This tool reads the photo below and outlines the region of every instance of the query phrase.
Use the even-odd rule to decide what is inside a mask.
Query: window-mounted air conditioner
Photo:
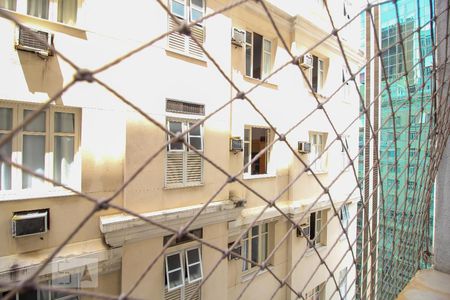
[[[313,56],[311,54],[307,53],[301,57],[300,64],[303,68],[312,68],[313,66]]]
[[[309,237],[310,233],[310,228],[309,224],[303,224],[299,226],[300,228],[297,228],[297,237]],[[301,230],[299,229],[301,228]]]
[[[304,154],[310,153],[311,151],[311,143],[303,141],[299,141],[298,144],[298,152]]]
[[[15,48],[19,50],[22,50],[36,53],[42,56],[48,56],[52,55],[51,46],[53,42],[53,34],[45,31],[18,26],[16,31]]]
[[[12,220],[12,237],[18,237],[27,236],[44,233],[48,231],[48,211],[33,211],[35,212],[21,213],[14,213]]]
[[[237,28],[233,28],[232,35],[232,43],[237,46],[242,47],[242,46],[245,42],[245,31]]]
[[[230,138],[230,151],[234,152],[236,152],[234,153],[243,151],[243,140],[239,137],[234,137]]]

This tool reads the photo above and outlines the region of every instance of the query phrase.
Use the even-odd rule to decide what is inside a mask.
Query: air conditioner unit
[[[298,152],[304,154],[310,153],[311,151],[311,143],[303,141],[299,141],[298,144]]]
[[[47,56],[52,55],[52,52],[50,46],[53,42],[53,34],[45,31],[18,26],[16,32],[15,49],[22,50],[36,53],[42,56]]]
[[[48,231],[48,211],[34,211],[36,212],[21,213],[17,213],[13,215],[12,222],[12,237],[18,237],[27,236],[44,233]]]
[[[232,37],[232,43],[237,46],[242,47],[242,46],[245,42],[245,31],[237,28],[233,28]]]
[[[301,57],[300,66],[304,67],[305,68],[312,68],[313,66],[313,56],[311,54],[307,53]]]
[[[234,152],[236,152],[234,153],[243,151],[243,140],[239,137],[234,137],[230,138],[230,151]]]
[[[300,224],[301,231],[298,227],[297,230],[297,237],[309,237],[310,235],[310,228],[309,224],[302,224],[301,226]]]

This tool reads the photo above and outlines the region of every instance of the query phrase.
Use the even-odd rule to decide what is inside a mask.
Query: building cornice
[[[113,247],[121,247],[127,242],[132,242],[171,234],[171,232],[156,225],[151,224],[137,217],[124,214],[115,214],[117,215],[104,216],[100,217],[100,229],[104,236],[106,243]],[[235,220],[240,214],[242,207],[237,207],[233,201],[225,200],[210,203],[201,213],[191,225],[190,229],[200,228],[206,226]],[[157,223],[175,230],[187,223],[202,209],[203,205],[199,205],[189,206],[140,214],[145,218]]]
[[[59,264],[64,263],[65,266],[70,265],[71,272],[75,272],[82,271],[86,265],[94,263],[94,268],[98,274],[104,274],[119,270],[121,265],[122,249],[111,249],[100,239],[96,239],[69,244],[59,251],[57,255],[47,264],[39,274],[40,279],[50,278],[59,271]],[[27,278],[41,266],[56,248],[47,248],[49,249],[38,250],[25,253],[0,257],[0,282],[7,283],[13,283]]]
[[[322,29],[306,18],[298,15],[293,18],[293,27],[295,32],[303,39],[306,37],[314,41],[314,42],[318,42],[329,34],[329,33]],[[361,66],[365,63],[364,56],[360,50],[355,48],[347,42],[341,39],[341,40],[346,56],[350,61],[350,62]],[[331,36],[325,40],[319,47],[324,47],[328,50],[340,56],[342,55],[338,42],[336,37]]]

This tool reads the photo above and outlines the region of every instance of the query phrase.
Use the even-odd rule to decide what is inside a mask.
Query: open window
[[[244,165],[245,165],[257,156],[259,152],[266,148],[269,143],[271,137],[269,128],[265,128],[257,127],[246,126],[244,130]],[[268,174],[268,168],[270,152],[270,149],[268,149],[260,155],[257,160],[244,170],[244,173],[253,175],[257,175]]]
[[[260,79],[270,74],[271,70],[272,58],[272,41],[255,32],[246,31],[245,56],[245,75],[256,79]]]
[[[170,254],[165,256],[165,278],[167,291],[170,292],[179,289],[183,289],[190,285],[203,279],[202,262],[200,247],[195,247]]]

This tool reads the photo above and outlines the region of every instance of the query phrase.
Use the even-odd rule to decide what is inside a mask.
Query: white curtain
[[[11,189],[11,166],[8,164],[0,161],[0,190],[7,190]],[[11,159],[12,149],[12,145],[11,141],[7,142],[4,146],[0,148],[0,152],[2,155],[6,155],[7,158]],[[1,134],[0,134],[0,139],[5,135]]]
[[[16,0],[0,0],[0,8],[4,8],[10,10],[15,10],[16,8]]]
[[[45,136],[39,135],[23,135],[23,165],[27,168],[39,174],[44,175],[45,169]],[[28,173],[24,171],[22,173],[22,188],[35,188],[43,185],[43,180]]]
[[[54,179],[59,182],[70,185],[74,181],[72,181],[74,170],[73,168],[74,164],[74,137],[56,136],[54,142]]]
[[[59,0],[58,3],[58,22],[64,23],[70,25],[74,25],[76,24],[77,16],[77,11],[78,7],[77,0]]]
[[[27,14],[30,15],[40,18],[44,19],[48,19],[49,13],[49,0],[28,0],[27,7]]]

